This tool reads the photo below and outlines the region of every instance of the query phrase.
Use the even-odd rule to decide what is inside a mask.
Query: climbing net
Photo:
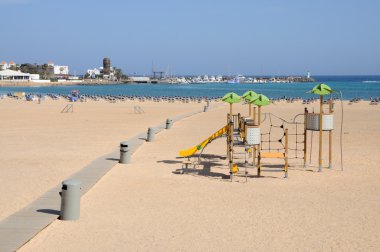
[[[271,113],[265,113],[264,118],[261,124],[261,129],[265,129],[269,125],[269,132],[261,132],[261,151],[275,152],[285,151],[285,129],[288,129],[288,159],[304,159],[304,141],[305,137],[304,128],[304,122],[297,122],[298,115],[295,116],[292,121],[288,121],[277,116]]]

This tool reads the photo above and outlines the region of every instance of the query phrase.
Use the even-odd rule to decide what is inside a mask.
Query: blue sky
[[[156,70],[171,71],[176,74],[245,74],[262,75],[305,74],[308,69],[315,75],[328,74],[380,74],[380,0],[316,0],[312,1],[302,0],[202,0],[163,0],[159,1],[147,0],[134,1],[112,0],[95,1],[79,0],[0,0],[1,25],[0,46],[0,60],[35,63],[43,63],[50,60],[58,64],[69,65],[72,73],[83,74],[86,69],[100,66],[104,56],[110,57],[113,65],[122,68],[125,73],[150,74],[153,60]]]

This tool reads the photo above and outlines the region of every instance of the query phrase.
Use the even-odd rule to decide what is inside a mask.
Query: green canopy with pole
[[[242,96],[242,97],[245,101],[249,103],[249,116],[253,115],[252,114],[252,103],[258,96],[259,95],[255,92],[250,90],[248,91],[246,91]]]
[[[230,115],[232,118],[232,104],[235,103],[239,103],[241,101],[241,97],[235,93],[234,92],[230,92],[223,96],[222,101],[223,101],[230,104]]]
[[[327,85],[323,83],[320,83],[313,87],[314,88],[306,93],[310,93],[315,94],[320,96],[320,103],[319,124],[319,172],[323,171],[322,170],[322,143],[323,123],[323,96],[325,95],[332,94],[334,91]],[[331,165],[331,151],[332,133],[330,130],[329,135],[329,146],[330,148],[329,155],[330,167]],[[331,107],[332,105],[331,97],[330,98],[330,113],[332,109]]]
[[[261,122],[261,108],[262,106],[266,106],[270,104],[271,103],[269,99],[269,98],[262,94],[258,94],[257,98],[253,101],[253,105],[254,104],[258,106],[258,126],[260,126]]]
[[[238,103],[241,101],[241,97],[235,93],[231,92],[223,96],[222,101],[223,101],[230,104],[230,111],[228,123],[229,127],[228,134],[228,150],[227,150],[229,162],[230,176],[231,182],[233,178],[233,123],[232,108],[232,104],[234,103]]]
[[[313,87],[314,88],[306,93],[310,93],[322,96],[333,93],[334,91],[327,85],[323,83],[321,83],[317,85]]]

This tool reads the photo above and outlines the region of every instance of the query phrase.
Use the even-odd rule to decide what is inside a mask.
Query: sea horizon
[[[336,91],[341,92],[344,100],[350,100],[356,98],[367,100],[380,97],[380,75],[341,75],[319,76],[315,75],[316,82],[298,83],[238,83],[234,84],[228,83],[208,83],[174,84],[165,83],[155,84],[117,84],[97,85],[84,83],[77,85],[39,86],[37,82],[32,86],[20,86],[0,87],[0,93],[5,94],[15,92],[22,92],[36,94],[70,94],[73,89],[79,90],[80,94],[93,95],[111,95],[116,96],[120,95],[133,96],[152,96],[156,97],[163,96],[178,96],[185,97],[189,96],[198,97],[207,97],[214,98],[223,96],[226,92],[235,92],[240,95],[249,90],[253,90],[258,93],[262,93],[273,99],[285,97],[292,98],[301,98],[306,99],[316,97],[306,92],[317,84],[323,82],[329,85]]]

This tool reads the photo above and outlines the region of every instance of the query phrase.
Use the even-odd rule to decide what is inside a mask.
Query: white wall
[[[68,75],[69,73],[69,67],[67,66],[59,66],[55,65],[54,68],[54,74],[59,75]]]

